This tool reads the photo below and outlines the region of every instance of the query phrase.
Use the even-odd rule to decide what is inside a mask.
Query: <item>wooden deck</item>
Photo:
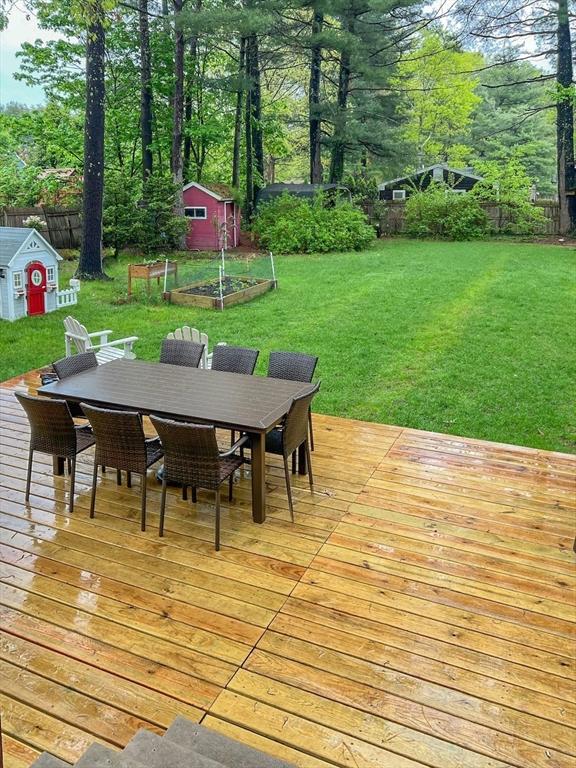
[[[164,541],[157,537],[159,494],[153,475],[149,475],[149,531],[139,532],[139,488],[116,487],[113,471],[103,478],[94,521],[88,518],[91,455],[81,457],[74,516],[66,514],[68,479],[52,476],[50,458],[37,456],[30,505],[24,503],[28,424],[11,392],[23,383],[12,381],[1,386],[0,507],[1,708],[6,768],[27,768],[41,749],[73,762],[95,739],[121,748],[141,726],[161,732],[179,713],[305,768],[506,768],[574,768],[576,751],[575,594],[575,456],[315,415],[315,496],[310,495],[304,478],[296,477],[296,525],[290,524],[280,465],[273,456],[268,460],[269,518],[263,526],[251,523],[249,480],[236,484],[234,504],[223,508],[223,550],[213,551],[213,507],[206,493],[195,507],[172,493]]]

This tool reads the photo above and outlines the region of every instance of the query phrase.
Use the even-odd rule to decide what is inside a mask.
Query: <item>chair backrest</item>
[[[76,453],[76,432],[74,424],[67,402],[63,400],[35,397],[24,393],[16,392],[16,397],[27,415],[31,430],[30,447],[33,450],[64,457],[73,457]]]
[[[218,345],[214,347],[212,358],[212,370],[251,375],[254,371],[255,366],[259,355],[259,350],[226,345]]]
[[[205,344],[191,341],[172,339],[167,338],[162,341],[160,360],[161,363],[191,367],[198,367],[203,357],[205,349]]]
[[[302,353],[272,351],[269,356],[268,377],[305,382],[311,382],[318,361],[318,357]]]
[[[91,346],[90,338],[87,330],[85,326],[71,316],[67,316],[64,321],[65,333],[73,334],[75,336],[71,340],[74,345],[80,353],[87,351]],[[74,338],[76,337],[82,337],[80,338]]]
[[[204,344],[205,348],[202,360],[201,367],[207,368],[208,362],[208,337],[206,333],[201,332],[197,329],[189,326],[183,326],[176,329],[172,332],[168,333],[167,338],[172,339],[188,341]]]
[[[293,399],[290,409],[284,421],[282,438],[284,455],[288,456],[304,442],[307,440],[308,432],[308,413],[312,400],[320,388],[320,383],[319,381],[310,393],[299,396]]]
[[[150,419],[160,438],[164,453],[164,469],[166,480],[209,489],[217,489],[220,483],[220,460],[215,427],[211,425],[202,425],[180,422],[151,416]]]
[[[146,469],[147,452],[141,414],[137,412],[99,408],[85,403],[81,403],[82,409],[91,424],[96,441],[95,452],[96,463],[123,470],[144,473]]]
[[[53,363],[53,368],[59,379],[64,379],[87,370],[98,367],[98,361],[94,351],[88,351],[79,354],[66,357]]]

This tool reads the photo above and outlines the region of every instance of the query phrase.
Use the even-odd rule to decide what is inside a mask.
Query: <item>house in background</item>
[[[380,200],[403,201],[414,192],[424,190],[434,183],[444,184],[456,193],[464,193],[470,191],[478,182],[484,179],[480,176],[472,173],[470,169],[457,169],[442,163],[419,169],[402,177],[383,182],[378,187]]]
[[[190,182],[183,187],[184,212],[190,221],[190,225],[186,239],[186,245],[189,250],[218,250],[222,248],[233,248],[239,245],[240,237],[241,211],[240,207],[235,201],[230,188],[222,184],[200,184],[196,182]]]
[[[329,197],[338,194],[344,194],[349,200],[350,194],[348,188],[342,185],[332,183],[320,184],[296,183],[276,183],[267,185],[258,192],[257,204],[266,203],[284,194],[289,194],[297,197],[304,198],[313,199],[317,194],[322,193]]]
[[[76,280],[72,288],[62,291],[58,291],[58,266],[62,258],[52,246],[35,229],[14,227],[0,227],[0,319],[13,320],[26,316],[40,315],[67,306],[76,304],[79,284]]]

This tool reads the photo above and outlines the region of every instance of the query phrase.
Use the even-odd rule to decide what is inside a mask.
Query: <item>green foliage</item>
[[[496,204],[500,206],[502,223],[498,230],[504,234],[523,235],[531,235],[538,232],[545,218],[542,210],[534,206],[531,201],[531,194],[532,182],[523,164],[517,156],[512,156],[505,164],[494,161],[488,161],[478,164],[478,170],[484,179],[475,186],[472,191],[473,196],[479,200]]]
[[[136,230],[137,241],[144,253],[149,254],[161,248],[175,247],[188,230],[188,221],[185,217],[174,214],[176,199],[176,188],[170,178],[157,175],[152,175],[144,185],[143,200],[139,208],[138,224]]]
[[[0,159],[0,206],[17,207],[24,207],[42,204],[51,205],[60,202],[63,183],[52,177],[43,179],[39,178],[40,169],[33,166],[27,166],[23,168],[19,168],[14,161],[5,162]]]
[[[128,245],[135,244],[141,231],[142,210],[137,207],[138,192],[139,186],[135,178],[126,178],[120,173],[110,173],[105,177],[103,211],[103,233],[104,245],[114,248],[114,256],[117,257],[120,250]]]
[[[350,191],[353,198],[359,202],[375,202],[379,199],[378,183],[375,177],[366,175],[362,170],[358,170],[345,177],[343,183]]]
[[[456,194],[444,185],[433,184],[425,190],[414,193],[407,199],[405,208],[406,222],[406,233],[414,237],[438,237],[453,240],[468,240],[480,238],[488,233],[488,219],[477,198],[469,194]]]
[[[374,238],[374,230],[368,225],[365,214],[358,208],[350,203],[338,199],[329,205],[323,195],[317,195],[311,201],[293,196],[286,193],[274,200],[259,207],[253,228],[259,237],[262,246],[271,250],[275,253],[304,253],[358,250],[365,248]]]

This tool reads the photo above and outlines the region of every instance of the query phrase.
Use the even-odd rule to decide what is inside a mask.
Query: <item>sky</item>
[[[31,87],[22,82],[15,80],[13,75],[18,69],[19,65],[16,53],[24,42],[33,42],[39,38],[43,40],[55,39],[56,35],[45,30],[40,30],[34,16],[30,15],[17,3],[10,11],[8,27],[0,32],[0,103],[4,104],[12,101],[32,105],[42,104],[45,100],[43,88],[39,87]]]

